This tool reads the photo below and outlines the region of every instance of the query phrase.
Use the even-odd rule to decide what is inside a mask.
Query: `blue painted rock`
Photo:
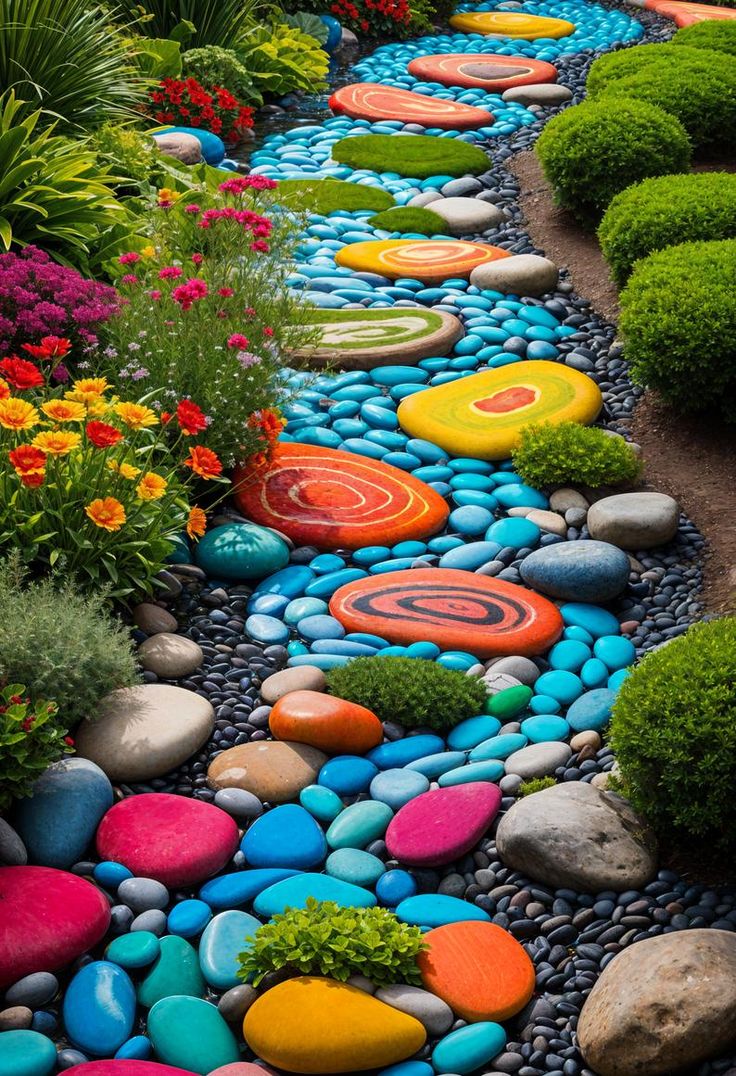
[[[583,629],[595,639],[601,636],[618,634],[619,630],[619,624],[615,617],[608,611],[595,606],[572,602],[561,605],[560,611],[565,625]]]
[[[486,1065],[493,1057],[502,1052],[506,1044],[506,1034],[502,1026],[494,1022],[480,1022],[457,1030],[449,1034],[436,1045],[432,1055],[432,1062],[437,1072],[452,1072],[458,1076],[471,1073]]]
[[[344,804],[340,798],[333,790],[321,785],[311,785],[301,791],[299,795],[299,803],[319,821],[331,823],[344,808]]]
[[[254,867],[273,867],[307,869],[321,864],[326,857],[327,847],[322,829],[302,806],[291,804],[286,804],[273,809],[256,820],[247,831],[241,843],[242,850],[248,862]]]
[[[489,759],[480,761],[471,761],[465,765],[448,771],[440,776],[438,780],[439,787],[443,788],[480,781],[498,782],[504,774],[504,765],[500,760]]]
[[[250,902],[263,890],[284,879],[300,873],[294,869],[280,868],[265,868],[240,871],[219,876],[204,884],[200,891],[200,898],[208,903],[214,910],[234,908]]]
[[[57,1052],[54,1043],[47,1036],[31,1030],[13,1030],[0,1033],[0,1076],[46,1076],[56,1069]]]
[[[98,1056],[114,1053],[131,1035],[134,1024],[136,1004],[136,996],[133,984],[125,971],[117,965],[107,961],[94,961],[78,971],[69,984],[64,998],[63,1011],[65,1029],[70,1040],[84,1052]]]
[[[285,542],[271,531],[253,524],[228,523],[211,529],[196,545],[196,564],[214,578],[238,581],[259,579],[285,566],[289,559],[289,549]]]
[[[527,585],[554,597],[572,601],[608,601],[618,596],[626,587],[630,569],[628,556],[620,549],[606,542],[586,540],[562,542],[537,549],[522,560],[520,568],[522,578]]]
[[[185,937],[194,937],[200,934],[212,916],[212,910],[204,901],[193,899],[177,902],[169,913],[167,920],[167,928],[169,933]]]
[[[490,922],[489,914],[470,902],[446,895],[429,893],[410,897],[399,904],[395,909],[395,913],[399,919],[409,924],[426,927],[438,927],[449,923],[467,921],[477,921]]]
[[[189,1071],[204,1076],[216,1068],[239,1060],[239,1050],[235,1037],[215,1006],[200,999],[173,995],[154,1004],[148,1016],[147,1029],[157,1057],[165,1063],[178,1066],[186,1064]]]
[[[374,886],[385,870],[385,865],[379,858],[365,851],[354,848],[341,848],[334,851],[328,856],[325,866],[325,870],[330,876],[355,885],[366,887]]]
[[[246,939],[254,934],[262,924],[253,916],[238,910],[227,910],[217,915],[209,922],[202,935],[199,945],[199,960],[201,970],[208,984],[216,990],[227,990],[238,985],[241,981],[238,976],[239,961],[238,957],[248,946]]]
[[[601,660],[610,672],[621,670],[634,663],[636,656],[636,651],[630,640],[619,636],[605,636],[596,640],[593,650],[595,657]]]
[[[153,962],[158,956],[160,952],[160,945],[159,938],[150,931],[136,930],[113,939],[105,951],[105,959],[126,969],[134,969],[145,967]]]
[[[402,901],[416,894],[417,884],[413,876],[406,871],[395,868],[383,874],[376,884],[376,894],[380,903],[388,907],[395,907]]]
[[[318,779],[318,783],[332,790],[340,797],[347,797],[356,795],[366,790],[369,786],[371,781],[378,771],[376,766],[366,758],[355,755],[339,755],[329,761],[321,768]]]
[[[501,793],[497,786],[492,784],[473,783],[425,792],[401,808],[388,827],[385,839],[390,856],[410,866],[439,866],[457,859],[471,849],[487,830],[500,807]]]
[[[409,736],[397,741],[385,743],[370,751],[367,757],[381,770],[386,770],[404,767],[410,762],[437,752],[443,750],[445,745],[444,741],[440,736],[429,734],[422,734],[414,736]]]
[[[396,768],[379,772],[370,783],[370,794],[373,800],[383,802],[395,811],[402,807],[412,799],[429,790],[430,784],[429,780],[424,774],[405,768]]]
[[[287,908],[304,908],[308,898],[312,897],[318,901],[331,901],[343,907],[373,907],[376,903],[376,897],[368,890],[325,874],[305,873],[277,883],[259,894],[254,901],[254,910],[256,914],[265,918],[281,913]]]

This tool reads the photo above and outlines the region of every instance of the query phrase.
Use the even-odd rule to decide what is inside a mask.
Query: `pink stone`
[[[149,793],[126,798],[112,807],[103,818],[97,830],[97,849],[101,859],[123,863],[137,876],[155,878],[170,887],[187,886],[211,877],[226,864],[237,846],[238,830],[234,820],[225,812],[217,807],[186,797],[160,793]]]
[[[208,1076],[279,1076],[276,1070],[264,1064],[262,1065],[246,1062],[238,1062],[225,1065],[209,1073]]]
[[[84,1070],[85,1076],[193,1076],[190,1071],[155,1062],[131,1059],[110,1059],[95,1061],[85,1064]]]
[[[89,881],[65,871],[39,866],[11,866],[0,868],[0,990],[33,972],[58,970],[98,943],[106,932],[110,921],[109,905],[101,892]]]
[[[473,782],[456,786],[429,791],[420,795],[401,808],[389,824],[385,840],[390,855],[405,865],[421,867],[434,867],[449,863],[468,852],[484,834],[499,810],[502,796],[497,784]]]

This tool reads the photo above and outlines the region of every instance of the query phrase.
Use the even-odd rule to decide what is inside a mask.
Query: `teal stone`
[[[527,745],[527,737],[518,733],[508,733],[492,737],[484,741],[471,751],[469,758],[471,762],[493,759],[502,760],[508,758],[511,754]]]
[[[150,1041],[146,1035],[137,1035],[126,1041],[116,1052],[114,1056],[115,1060],[148,1060],[152,1052],[152,1046]]]
[[[335,554],[320,554],[310,561],[309,566],[316,574],[323,575],[335,571],[343,569],[346,565],[344,560]]]
[[[630,674],[631,670],[628,668],[624,669],[621,669],[612,674],[607,681],[607,686],[611,691],[618,692],[621,686]]]
[[[392,555],[397,558],[412,557],[412,558],[421,556],[427,552],[427,547],[426,543],[414,540],[409,540],[398,543],[391,550]]]
[[[406,769],[418,772],[431,780],[436,778],[448,771],[464,764],[466,757],[464,751],[444,751],[409,763]]]
[[[569,639],[557,643],[553,646],[548,656],[548,661],[552,669],[578,672],[592,655],[590,647],[581,642]]]
[[[355,551],[353,555],[354,562],[362,566],[369,567],[390,557],[391,551],[389,547],[385,546],[367,546]]]
[[[597,606],[580,603],[565,603],[560,608],[560,613],[566,626],[573,626],[582,628],[590,634],[594,639],[608,635],[616,635],[619,631],[619,624],[615,616],[606,610]]]
[[[495,521],[488,529],[485,536],[487,541],[494,541],[502,546],[517,549],[536,546],[541,536],[541,530],[534,522],[522,517],[508,517]]]
[[[586,630],[578,626],[573,626],[565,627],[562,637],[563,640],[573,640],[585,643],[587,646],[592,647],[594,643],[593,636]]]
[[[480,781],[491,782],[496,782],[504,775],[505,769],[501,760],[489,759],[484,761],[471,762],[464,766],[449,771],[439,777],[438,782],[439,787],[453,787],[458,785]]]
[[[450,1033],[440,1040],[433,1052],[431,1058],[436,1074],[449,1073],[459,1076],[465,1076],[484,1066],[494,1057],[503,1051],[507,1041],[506,1033],[499,1024],[491,1022],[479,1022],[464,1027]]]
[[[481,541],[468,543],[450,550],[442,555],[438,566],[442,568],[453,568],[470,571],[474,571],[492,560],[500,552],[501,546],[496,542]],[[467,478],[472,476],[463,476]]]
[[[57,1052],[53,1041],[44,1035],[32,1030],[13,1030],[0,1033],[0,1076],[47,1076],[56,1069]]]
[[[400,902],[394,912],[400,920],[411,925],[433,928],[452,923],[470,921],[491,922],[491,916],[476,905],[452,896],[435,893],[427,893],[412,896]]]
[[[239,910],[228,910],[218,914],[209,922],[202,935],[199,945],[199,958],[200,968],[208,984],[216,990],[226,990],[238,985],[241,981],[238,975],[239,962],[238,955],[248,948],[247,938],[254,935],[262,924],[254,916]]]
[[[596,658],[600,659],[610,672],[623,669],[633,664],[636,658],[636,651],[630,640],[619,635],[602,637],[596,640],[593,651]]]
[[[393,812],[387,804],[372,800],[367,800],[350,805],[331,823],[326,835],[327,844],[333,849],[342,848],[362,848],[372,841],[382,837],[393,816]]]
[[[86,1053],[93,1056],[110,1057],[131,1035],[134,1025],[136,1006],[136,994],[132,981],[125,971],[116,964],[102,960],[88,963],[74,975],[67,989],[63,1004],[63,1017],[66,1034],[73,1044]]]
[[[358,886],[373,887],[386,869],[384,863],[377,857],[365,851],[353,848],[342,848],[336,850],[329,855],[326,861],[325,868],[327,874],[338,879]]]
[[[455,751],[471,750],[483,741],[497,735],[501,727],[501,722],[495,717],[488,715],[481,715],[468,718],[456,726],[449,734],[447,740],[448,747]]]
[[[173,996],[162,999],[154,1005],[148,1016],[147,1029],[158,1061],[203,1076],[220,1067],[240,1060],[239,1048],[235,1037],[215,1005],[196,998],[181,996]]]
[[[570,733],[570,726],[566,720],[555,715],[540,715],[525,719],[521,724],[521,733],[527,737],[530,743],[540,743],[554,741],[561,741],[567,739]]]
[[[610,674],[608,669],[604,663],[597,658],[592,658],[585,662],[580,672],[580,679],[586,689],[593,689],[605,685]]]
[[[168,932],[188,938],[200,934],[213,915],[209,905],[205,901],[194,899],[188,899],[175,904],[168,916],[167,923]]]
[[[557,700],[564,705],[568,705],[581,695],[583,691],[583,686],[580,678],[571,672],[560,670],[554,670],[542,674],[537,680],[534,686],[535,694],[546,694]]]
[[[406,1061],[381,1070],[377,1076],[434,1076],[434,1070],[428,1063],[420,1061]]]
[[[195,949],[183,938],[173,935],[166,935],[160,939],[160,954],[150,971],[138,986],[137,994],[140,1005],[149,1008],[164,998],[176,995],[184,995],[199,998],[205,993],[205,982],[201,973]]]
[[[317,598],[302,597],[291,600],[286,607],[282,615],[285,623],[294,627],[301,620],[310,616],[323,615],[327,613],[329,608],[326,602]]]
[[[262,578],[285,566],[289,559],[289,549],[285,542],[271,531],[253,524],[228,523],[214,528],[207,532],[196,545],[195,552],[196,564],[211,577],[238,582]]]
[[[277,572],[260,582],[254,592],[253,597],[265,594],[275,594],[292,599],[300,596],[306,587],[314,578],[314,572],[308,567],[304,565],[291,565]]]
[[[517,507],[527,507],[537,509],[547,509],[549,505],[548,497],[529,486],[522,483],[510,483],[501,486],[494,492],[499,504],[506,509]]]
[[[414,367],[408,366],[395,365],[379,367],[371,371],[371,379],[377,384],[390,387],[403,383],[424,383],[427,379],[426,373]]]
[[[392,810],[396,811],[417,796],[429,790],[431,781],[422,773],[408,768],[397,768],[382,771],[375,776],[371,782],[369,791],[372,799],[387,804]]]
[[[529,708],[535,715],[556,714],[561,710],[561,703],[557,700],[548,695],[535,695],[531,700],[529,704]]]
[[[105,959],[127,969],[135,969],[148,966],[158,957],[160,950],[159,938],[153,932],[142,930],[119,936],[112,941],[105,951]]]
[[[570,726],[575,732],[591,730],[600,732],[604,729],[610,720],[612,707],[616,697],[615,693],[606,688],[602,688],[587,692],[578,699],[569,707],[566,717]]]
[[[311,897],[320,902],[331,901],[342,907],[374,907],[377,902],[375,895],[366,889],[326,874],[307,873],[279,882],[260,893],[254,902],[254,912],[265,919],[284,912],[286,908],[305,908],[307,900]]]
[[[204,900],[215,910],[230,909],[252,901],[259,893],[277,882],[301,873],[299,870],[284,868],[256,868],[223,875],[210,880],[200,890],[200,898]]]
[[[441,652],[440,648],[434,643],[427,641],[417,641],[409,645],[406,649],[406,656],[409,657],[432,661],[439,657]]]
[[[328,573],[315,579],[307,585],[305,592],[307,596],[325,599],[330,597],[341,587],[365,577],[367,573],[363,569],[353,568],[345,568],[338,571]]]
[[[344,808],[343,800],[331,789],[320,785],[309,785],[301,791],[299,797],[299,802],[310,814],[321,822],[331,823]]]

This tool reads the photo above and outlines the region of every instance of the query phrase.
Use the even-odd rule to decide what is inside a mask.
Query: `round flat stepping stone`
[[[399,810],[388,826],[385,839],[391,857],[406,865],[418,867],[440,866],[453,861],[470,850],[484,834],[498,812],[502,798],[500,790],[496,785],[478,782],[429,791],[412,800]]]
[[[558,39],[574,33],[576,25],[566,20],[505,11],[488,11],[484,12],[466,12],[452,16],[449,20],[451,28],[463,33],[473,33],[527,40],[535,40],[539,38],[547,38]]]
[[[303,789],[316,782],[319,771],[327,760],[327,756],[310,745],[283,741],[255,741],[228,749],[215,757],[208,768],[207,777],[208,784],[214,789],[235,788],[247,790],[263,802],[275,804],[287,802],[296,798]]]
[[[403,540],[427,537],[439,530],[447,519],[448,507],[443,498],[426,484],[398,469],[378,461],[328,449],[305,445],[281,444],[269,464],[253,478],[252,473],[243,468],[235,471],[234,482],[244,482],[234,496],[240,511],[266,525],[279,528],[299,545],[313,545],[323,549],[356,549],[369,544],[393,545]]]
[[[483,89],[489,93],[502,93],[508,88],[530,84],[557,82],[557,69],[550,63],[519,56],[508,56],[478,53],[474,54],[436,54],[416,58],[408,64],[408,72],[415,77],[432,82],[438,82],[444,85]]]
[[[701,21],[715,19],[724,19],[731,20],[736,19],[736,10],[714,5],[684,2],[677,0],[646,0],[643,6],[656,12],[666,18],[673,19],[678,27],[683,27]]]
[[[328,103],[333,112],[345,114],[355,119],[380,120],[387,119],[450,130],[460,130],[492,124],[495,118],[487,110],[376,83],[357,83],[340,88],[330,97]]]
[[[505,218],[503,211],[493,204],[472,197],[449,197],[439,199],[431,203],[433,211],[445,221],[447,233],[454,235],[465,235],[483,232],[501,223]],[[511,259],[500,259],[504,262]]]
[[[484,658],[509,655],[533,656],[542,653],[557,640],[564,628],[558,609],[548,600],[520,586],[498,579],[451,569],[409,570],[374,576],[341,587],[330,601],[331,612],[350,631],[378,632],[392,643],[408,645],[418,638],[436,643],[444,651],[460,650]]]
[[[601,392],[593,380],[580,372],[560,364],[547,361],[527,361],[472,375],[447,384],[436,386],[404,399],[397,410],[401,428],[413,437],[429,440],[453,455],[492,460],[507,459],[518,444],[522,428],[530,423],[574,421],[585,424],[592,422],[603,406]]]
[[[383,727],[378,717],[365,707],[324,693],[311,691],[296,691],[288,694],[277,701],[269,716],[270,729],[274,736],[282,740],[288,740],[308,744],[330,754],[350,754],[361,755],[383,742]]]
[[[572,99],[573,93],[568,87],[547,83],[540,83],[514,87],[503,92],[503,100],[507,102],[516,102],[526,106],[537,104],[547,107],[552,107],[563,103]]]
[[[415,279],[427,284],[440,284],[451,278],[467,278],[476,267],[499,259],[511,257],[510,253],[502,248],[460,240],[404,239],[388,239],[355,243],[344,247],[336,253],[335,260],[338,265],[360,272],[374,272],[393,279],[406,277]]]
[[[309,310],[309,324],[319,326],[319,335],[315,345],[291,352],[291,358],[306,361],[314,368],[334,363],[345,369],[371,369],[400,361],[404,365],[414,364],[427,357],[448,354],[465,333],[459,318],[445,312],[419,309],[363,310]]]

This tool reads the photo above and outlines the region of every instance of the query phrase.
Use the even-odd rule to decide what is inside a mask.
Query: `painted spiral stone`
[[[502,93],[513,86],[557,82],[557,69],[550,63],[519,56],[508,56],[478,53],[480,54],[438,54],[419,57],[408,63],[408,72],[415,77],[449,86],[483,89],[490,93]]]
[[[451,130],[460,130],[483,126],[493,122],[493,116],[487,110],[435,97],[430,98],[413,92],[375,83],[358,83],[339,88],[329,99],[329,105],[333,112],[344,114],[355,119],[377,120],[388,119]]]
[[[430,440],[451,454],[493,460],[506,459],[518,443],[522,428],[530,423],[574,421],[584,424],[592,422],[602,408],[602,396],[595,382],[583,373],[554,362],[532,360],[479,373],[408,397],[399,405],[398,414],[401,427],[412,436]]]
[[[336,263],[359,272],[375,272],[394,279],[409,277],[428,284],[439,284],[450,278],[467,278],[477,266],[511,256],[509,252],[497,247],[460,240],[395,240],[374,240],[345,246],[335,256]]]
[[[341,587],[330,600],[330,612],[350,632],[379,633],[392,643],[407,645],[419,639],[433,642],[444,650],[462,650],[483,658],[513,654],[531,656],[540,654],[556,641],[563,629],[562,618],[556,606],[546,599],[520,586],[496,579],[451,569],[434,569],[425,571],[406,570],[359,580]]]
[[[673,20],[678,27],[683,27],[697,22],[714,19],[736,20],[736,10],[713,5],[702,4],[685,0],[646,0],[643,6],[665,17]]]
[[[314,545],[322,549],[353,549],[372,544],[393,544],[403,540],[423,538],[438,531],[447,519],[448,507],[443,498],[426,484],[399,469],[374,460],[324,448],[286,443],[279,445],[270,463],[252,479],[250,471],[240,468],[235,471],[236,503],[240,511],[256,522],[279,529],[300,545]]]
[[[476,33],[495,36],[531,40],[542,38],[558,39],[572,34],[575,30],[575,25],[567,20],[503,11],[486,11],[482,12],[465,12],[454,15],[448,20],[452,28],[464,33]]]

